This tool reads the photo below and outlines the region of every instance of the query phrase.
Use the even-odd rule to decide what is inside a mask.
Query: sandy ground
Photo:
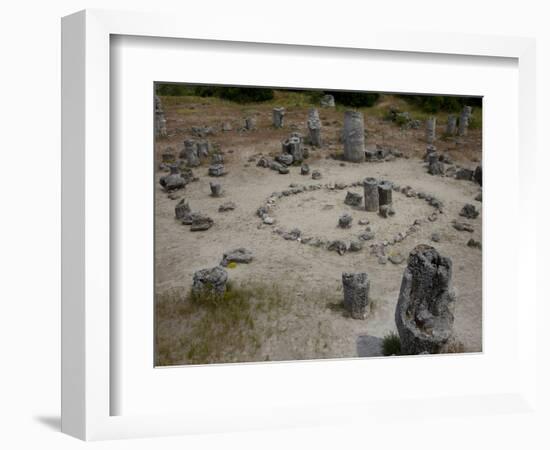
[[[270,215],[277,221],[274,226],[263,225],[255,213],[272,192],[285,190],[291,183],[314,184],[310,176],[301,176],[299,167],[291,167],[289,175],[282,175],[248,161],[252,155],[280,152],[280,143],[293,126],[305,133],[305,122],[287,116],[287,129],[270,130],[268,107],[258,124],[268,129],[263,133],[218,132],[211,140],[219,143],[225,155],[227,175],[216,180],[222,183],[224,194],[222,198],[211,198],[206,164],[193,171],[200,179],[176,194],[177,200],[169,198],[157,182],[164,172],[158,171],[155,182],[156,198],[155,236],[156,250],[156,294],[172,291],[188,292],[195,270],[218,265],[225,251],[244,246],[253,251],[256,259],[249,265],[241,264],[228,271],[231,280],[245,284],[251,280],[282,285],[288,293],[292,307],[274,326],[279,331],[262,340],[260,349],[250,358],[260,360],[278,360],[362,356],[373,353],[368,344],[395,330],[394,313],[405,264],[379,264],[376,256],[370,254],[367,242],[363,251],[342,255],[294,241],[286,241],[272,232],[275,227],[301,229],[304,234],[329,239],[350,239],[366,229],[357,220],[367,218],[378,242],[390,238],[418,219],[426,218],[433,210],[425,201],[393,192],[396,215],[387,219],[343,204],[347,189],[330,191],[325,189],[282,198]],[[371,128],[386,129],[384,136],[396,134],[395,146],[403,151],[402,135],[408,132],[411,148],[405,149],[410,157],[382,163],[345,164],[325,156],[340,146],[336,141],[315,152],[309,162],[311,169],[319,169],[323,175],[322,183],[353,182],[368,176],[385,179],[434,195],[444,203],[443,212],[435,222],[424,221],[419,231],[393,246],[389,252],[399,252],[406,256],[419,243],[428,243],[453,260],[453,284],[457,297],[455,316],[455,333],[467,351],[476,352],[482,350],[482,252],[465,244],[471,238],[481,241],[482,225],[481,216],[471,221],[457,215],[465,203],[471,203],[481,210],[481,203],[474,200],[481,188],[473,182],[430,176],[418,156],[425,146],[421,138],[423,130],[391,131],[394,126],[376,118],[367,118],[366,123],[377,123]],[[371,279],[370,295],[373,303],[372,313],[366,321],[347,318],[338,308],[330,307],[342,300],[341,273],[366,271]],[[209,231],[193,232],[174,219],[174,207],[180,198],[187,198],[192,210],[205,213],[215,220]],[[450,148],[449,154],[466,166],[473,166],[481,157],[480,132],[465,143],[445,142],[437,146]],[[207,116],[216,123],[223,119],[237,120],[223,110],[206,116],[209,105],[198,105],[192,110],[198,116],[185,127],[205,122]],[[338,216],[346,210],[355,218],[351,229],[343,230],[337,227]],[[158,142],[156,152],[184,141],[177,131],[167,140]],[[474,233],[456,231],[450,224],[455,219],[470,222],[475,228]],[[169,129],[184,122],[176,109],[167,108]],[[238,206],[234,211],[218,212],[219,204],[232,200]],[[185,333],[185,323],[178,327],[171,323],[171,333]],[[441,233],[441,242],[430,241],[433,232]],[[175,364],[185,364],[185,356],[175,357]],[[460,146],[467,147],[459,158],[454,154]],[[322,117],[330,114],[339,117],[339,111],[322,112]],[[349,188],[360,193],[362,188]]]

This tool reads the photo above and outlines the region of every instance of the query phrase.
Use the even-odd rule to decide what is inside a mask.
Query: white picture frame
[[[535,227],[533,186],[529,176],[535,165],[535,47],[533,39],[432,33],[423,34],[361,30],[338,36],[308,30],[308,34],[291,29],[282,36],[272,28],[219,26],[214,30],[203,27],[199,21],[186,21],[182,28],[180,18],[167,15],[88,10],[65,17],[62,23],[62,124],[62,227],[62,430],[66,433],[87,440],[156,436],[215,431],[228,431],[364,420],[382,415],[386,420],[398,420],[391,410],[391,402],[400,401],[401,413],[420,414],[434,408],[442,415],[496,414],[504,409],[520,413],[534,410],[536,395],[536,354],[532,343],[536,342],[536,301],[534,276],[535,236],[527,231]],[[302,406],[274,405],[270,408],[236,411],[233,405],[219,404],[219,413],[206,410],[164,413],[149,413],[112,415],[114,390],[120,388],[112,379],[112,338],[115,334],[110,299],[112,291],[111,268],[111,174],[110,89],[111,39],[113,35],[168,38],[261,45],[283,44],[278,50],[283,53],[292,46],[326,49],[336,53],[352,49],[402,53],[413,55],[442,55],[517,59],[518,69],[518,138],[517,149],[521,150],[518,182],[511,197],[516,203],[514,209],[523,219],[518,225],[523,244],[514,249],[519,261],[532,261],[531,267],[518,263],[516,284],[522,284],[522,302],[518,303],[516,348],[517,376],[506,389],[488,394],[465,392],[463,397],[437,396],[421,400],[399,397],[390,400],[356,401],[344,400],[340,403],[314,404],[307,398]],[[284,365],[287,371],[304,372],[311,378],[323,367],[333,369],[336,377],[352,367],[347,363],[325,362],[312,364],[294,363]],[[247,365],[246,369],[264,377],[266,371],[283,365]],[[403,359],[387,360],[386,372],[399,369]],[[447,359],[445,370],[460,367],[461,361]]]

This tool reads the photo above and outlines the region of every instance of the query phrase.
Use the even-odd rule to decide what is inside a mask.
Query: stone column
[[[370,177],[363,180],[364,194],[365,210],[371,212],[377,212],[379,205],[379,200],[378,181],[375,179]]]
[[[367,273],[350,273],[344,272],[342,274],[342,278],[344,297],[344,307],[351,315],[355,319],[366,319],[369,312],[369,294],[370,282]]]
[[[256,119],[253,117],[249,117],[245,118],[245,129],[249,131],[254,130],[256,127]]]
[[[344,145],[344,160],[352,162],[365,162],[365,156],[364,125],[363,113],[356,111],[346,111],[344,117],[343,141]]]
[[[409,255],[408,264],[404,272],[395,314],[395,319],[401,343],[401,350],[402,354],[438,353],[451,337],[453,332],[455,295],[451,287],[452,271],[451,259],[440,256],[436,249],[424,244],[420,244]]]
[[[291,154],[293,158],[293,161],[301,162],[304,158],[303,150],[301,140],[298,136],[293,136],[283,141],[282,145],[282,149],[283,153]]]
[[[436,136],[436,119],[435,117],[431,117],[426,120],[426,140],[428,144],[432,144],[435,140]]]
[[[464,107],[459,118],[459,122],[458,133],[461,136],[466,136],[468,132],[468,128],[470,119],[472,112],[472,108],[469,106],[464,106]]]
[[[188,166],[192,167],[196,167],[200,165],[200,160],[198,155],[197,144],[194,140],[190,139],[184,141],[184,146],[183,155],[187,162]]]
[[[210,182],[211,195],[214,197],[219,197],[221,194],[221,184],[219,183],[214,182]]]
[[[308,120],[307,122],[309,133],[309,141],[312,146],[321,147],[321,122],[319,116],[318,110],[315,108],[309,110]]]
[[[201,140],[197,142],[197,152],[199,159],[201,159],[206,158],[209,154],[209,142],[206,140]]]
[[[448,117],[447,122],[446,133],[448,136],[452,136],[456,134],[457,126],[457,118],[455,114],[449,114]]]
[[[167,137],[166,121],[161,101],[159,97],[155,95],[154,99],[155,109],[155,135],[158,137]]]
[[[379,202],[379,206],[388,205],[392,205],[392,183],[388,181],[380,181],[377,186],[378,192]]]
[[[281,107],[275,107],[277,108],[273,108],[272,112],[273,126],[276,128],[281,128],[283,127],[284,117],[286,113],[285,108]]]

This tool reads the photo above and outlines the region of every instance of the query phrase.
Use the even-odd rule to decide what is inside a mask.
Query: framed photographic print
[[[533,165],[534,43],[527,39],[372,31],[329,36],[293,31],[281,38],[264,30],[223,27],[208,32],[195,23],[183,29],[177,18],[161,15],[87,11],[63,18],[63,431],[85,440],[396,419],[400,413],[418,416],[496,414],[505,409],[524,414],[536,395],[534,354],[523,343],[534,340],[536,319],[529,313],[536,296],[524,295],[533,273],[517,262],[532,256],[535,241],[510,242],[507,237],[532,225],[529,173]]]

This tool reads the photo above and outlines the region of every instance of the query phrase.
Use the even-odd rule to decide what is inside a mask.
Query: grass
[[[400,339],[398,334],[393,331],[383,337],[382,348],[383,354],[384,356],[399,355],[401,354],[401,346]]]
[[[234,286],[229,282],[223,298],[207,292],[199,295],[188,295],[183,298],[174,292],[161,295],[156,300],[156,365],[191,364],[199,364],[231,362],[253,359],[261,347],[259,324],[272,323],[279,313],[284,312],[286,299],[275,286],[252,284]]]

